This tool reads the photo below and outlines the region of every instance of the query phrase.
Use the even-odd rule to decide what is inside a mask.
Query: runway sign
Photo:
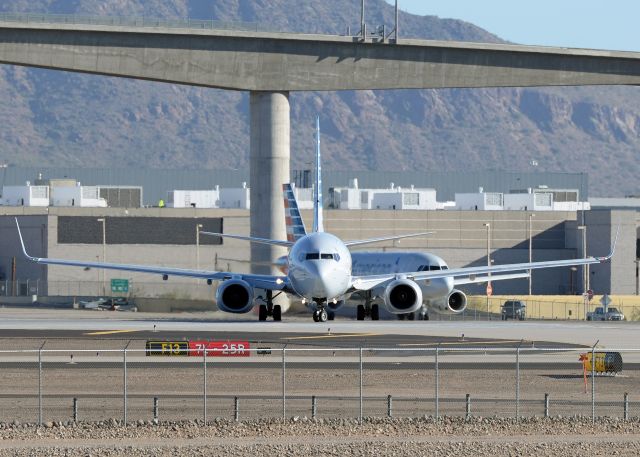
[[[250,357],[250,343],[247,341],[189,341],[190,355],[193,356],[202,356],[205,349],[207,350],[207,357]]]
[[[189,356],[189,341],[146,341],[146,356]]]

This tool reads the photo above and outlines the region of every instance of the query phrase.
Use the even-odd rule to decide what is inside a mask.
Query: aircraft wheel
[[[403,314],[398,314],[397,316],[399,320],[405,320],[405,315]]]
[[[267,317],[267,309],[266,305],[260,305],[259,308],[259,321],[266,321]]]
[[[329,321],[333,321],[335,318],[335,312],[330,311],[329,313],[328,311],[328,319]]]
[[[429,318],[429,314],[427,313],[426,312],[423,316],[423,320],[427,321],[431,318]]]
[[[413,321],[415,318],[415,314],[413,313],[408,313],[407,315],[407,319],[411,321]]]
[[[277,321],[281,321],[281,314],[282,314],[280,305],[274,305],[273,310],[273,320],[279,322]]]
[[[318,316],[319,322],[326,322],[328,319],[328,314],[326,310],[323,309],[319,311]]]
[[[314,311],[313,314],[313,318],[314,322],[319,322],[319,315],[318,311]]]
[[[361,321],[364,320],[365,316],[365,309],[363,305],[358,305],[357,308],[357,320]]]
[[[379,307],[377,304],[373,304],[371,307],[371,317],[372,321],[375,321],[379,320]]]

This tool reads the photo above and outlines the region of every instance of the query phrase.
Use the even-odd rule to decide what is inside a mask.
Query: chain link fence
[[[625,419],[640,416],[640,350],[602,351],[592,348],[537,349],[530,347],[507,348],[451,347],[408,348],[248,349],[239,357],[230,357],[216,349],[191,353],[187,349],[171,357],[149,356],[144,350],[112,347],[120,343],[115,342],[106,348],[98,346],[79,350],[37,348],[0,351],[0,421],[35,423],[54,421],[103,421],[114,419],[128,423],[135,421],[212,420],[216,418],[235,420],[284,417],[335,418],[392,417],[500,417],[513,418],[551,416],[615,417]],[[585,358],[594,357],[596,364],[585,363]]]

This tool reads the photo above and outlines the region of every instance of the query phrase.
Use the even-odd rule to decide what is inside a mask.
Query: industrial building
[[[110,294],[110,279],[126,279],[132,284],[129,294],[142,297],[171,297],[182,300],[214,298],[214,287],[192,279],[169,278],[166,282],[159,276],[111,271],[40,265],[27,261],[20,252],[14,217],[19,218],[30,254],[37,256],[130,263],[249,272],[250,245],[243,241],[198,235],[199,230],[249,235],[249,210],[243,209],[155,208],[22,207],[0,207],[0,295],[96,296]],[[594,265],[589,269],[589,287],[597,293],[633,294],[637,292],[636,251],[640,213],[634,211],[604,210],[580,212],[546,211],[408,211],[407,210],[325,210],[325,229],[346,240],[433,230],[433,235],[371,246],[367,249],[430,251],[444,258],[451,267],[487,264],[487,244],[494,264],[525,262],[529,259],[529,241],[531,237],[531,255],[534,261],[583,257],[585,226],[587,255],[606,255],[621,225],[616,254],[610,264]],[[533,294],[577,294],[584,290],[582,268],[535,270],[532,279]],[[494,294],[522,294],[528,291],[528,278],[493,283]],[[482,294],[485,286],[477,285],[465,288],[468,293]],[[310,227],[311,211],[304,210],[303,217]]]

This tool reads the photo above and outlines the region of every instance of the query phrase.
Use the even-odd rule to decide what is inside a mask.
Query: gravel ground
[[[311,420],[295,417],[288,421],[274,420],[236,422],[218,419],[206,426],[194,421],[155,424],[141,421],[123,428],[115,419],[97,423],[65,423],[49,422],[43,427],[36,427],[32,424],[0,424],[0,456],[112,456],[116,455],[149,456],[205,455],[306,456],[312,455],[345,456],[386,455],[399,456],[431,455],[436,456],[547,456],[602,455],[635,456],[640,454],[640,420],[599,419],[594,425],[587,417],[528,418],[517,422],[513,419],[475,418],[468,421],[457,418],[443,418],[437,423],[430,417],[419,419],[366,419],[361,426],[354,420]]]

